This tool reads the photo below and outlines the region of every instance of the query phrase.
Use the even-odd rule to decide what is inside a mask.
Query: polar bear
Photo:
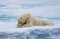
[[[20,27],[25,27],[38,26],[47,26],[45,25],[51,26],[54,24],[51,22],[46,21],[40,18],[36,18],[30,14],[29,13],[27,14],[23,14],[20,16],[19,16],[17,25],[18,29]]]

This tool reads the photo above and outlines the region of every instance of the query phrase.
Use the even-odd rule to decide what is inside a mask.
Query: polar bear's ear
[[[26,15],[30,16],[32,14],[29,13]]]
[[[29,13],[27,13],[28,18],[32,15]]]

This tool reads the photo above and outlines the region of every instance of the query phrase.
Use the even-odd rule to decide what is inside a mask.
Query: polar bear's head
[[[21,24],[26,24],[27,21],[30,16],[30,14],[24,14],[20,16],[18,20],[18,23]]]

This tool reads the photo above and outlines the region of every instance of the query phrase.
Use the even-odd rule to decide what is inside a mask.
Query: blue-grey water
[[[0,39],[60,39],[60,30],[59,32],[60,28],[60,0],[0,0]],[[50,21],[54,23],[54,26],[50,26],[48,27],[49,26],[44,26],[40,27],[36,26],[29,28],[31,27],[25,28],[16,28],[17,21],[18,17],[22,14],[24,14],[25,13],[30,13],[34,16],[38,18],[42,18],[46,20],[46,21]]]

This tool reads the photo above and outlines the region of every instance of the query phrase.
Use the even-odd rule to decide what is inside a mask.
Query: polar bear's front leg
[[[22,26],[25,27],[30,27],[34,25],[32,23],[28,23]]]
[[[22,26],[24,27],[29,27],[33,26],[33,23],[31,19],[30,18],[26,21],[28,22]]]

